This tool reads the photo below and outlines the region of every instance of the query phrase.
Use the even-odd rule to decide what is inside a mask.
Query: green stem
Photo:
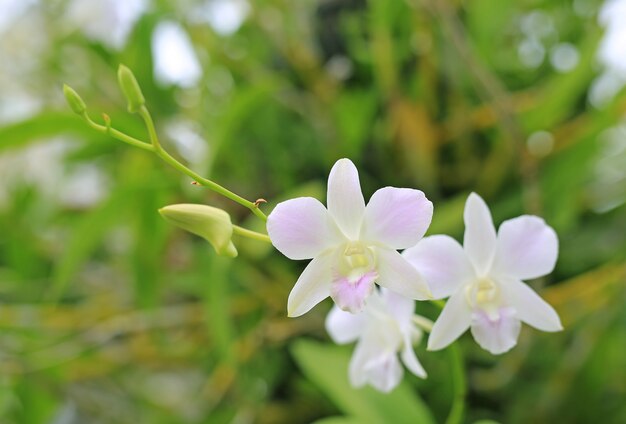
[[[450,366],[450,370],[452,374],[453,386],[453,394],[452,405],[448,416],[446,420],[446,424],[459,424],[462,422],[465,408],[465,400],[467,389],[467,385],[464,368],[464,362],[458,343],[454,343],[448,347],[448,351]]]
[[[151,143],[149,144],[125,134],[111,127],[110,124],[104,125],[96,124],[85,111],[82,116],[89,126],[102,133],[107,134],[118,140],[142,149],[153,152],[164,161],[181,172],[194,179],[197,183],[210,189],[227,198],[236,202],[247,208],[255,215],[264,221],[267,221],[267,216],[261,211],[256,203],[247,200],[211,180],[205,178],[188,168],[178,161],[162,148],[159,142],[153,121],[149,112],[143,105],[138,112],[144,121],[148,131]]]
[[[235,225],[233,225],[233,234],[236,234],[245,237],[269,243],[271,243],[269,236],[261,233],[257,232]]]
[[[198,183],[248,208],[254,214],[266,222],[267,218],[254,202],[249,201],[211,180],[205,178],[196,173],[179,162],[163,149],[160,145],[153,121],[149,112],[145,106],[142,106],[138,112],[144,121],[148,130],[149,136],[156,155],[176,169],[191,177]]]
[[[152,145],[127,135],[109,126],[100,125],[96,123],[90,118],[85,111],[82,116],[89,126],[95,130],[102,133],[107,134],[118,140],[139,148],[149,151],[154,152],[154,149]]]
[[[430,302],[436,306],[440,309],[443,310],[444,306],[445,306],[445,302],[442,300],[431,300]]]
[[[154,123],[148,110],[145,106],[142,105],[138,112],[142,119],[143,119],[148,131],[150,140],[153,146],[156,153],[163,150],[159,142]]]

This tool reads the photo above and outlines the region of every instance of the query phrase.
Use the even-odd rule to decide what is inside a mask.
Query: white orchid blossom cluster
[[[464,214],[465,227],[464,246],[444,234],[423,238],[431,222],[434,207],[422,191],[406,188],[384,187],[375,192],[366,206],[355,165],[348,158],[337,161],[330,172],[327,195],[327,208],[314,198],[302,197],[280,202],[267,217],[258,206],[266,200],[249,201],[211,180],[202,177],[167,153],[160,142],[140,86],[129,68],[119,65],[118,82],[128,104],[128,111],[140,115],[151,139],[146,143],[114,128],[107,114],[103,126],[90,119],[85,103],[75,90],[65,85],[63,91],[70,108],[95,130],[155,155],[194,180],[194,184],[203,186],[245,207],[267,224],[267,235],[234,224],[226,211],[206,205],[177,204],[160,209],[161,215],[169,222],[206,239],[220,255],[235,257],[238,253],[231,237],[235,235],[271,243],[288,258],[296,260],[312,259],[298,279],[288,298],[288,315],[292,317],[303,315],[329,296],[336,304],[326,319],[326,329],[336,343],[358,342],[349,367],[350,382],[356,387],[369,384],[386,393],[398,385],[403,375],[402,362],[414,375],[425,378],[426,374],[412,347],[429,331],[428,350],[444,349],[469,329],[480,346],[494,354],[504,353],[516,344],[522,321],[542,331],[558,331],[562,329],[558,314],[523,281],[551,273],[557,259],[558,243],[556,232],[537,216],[523,216],[503,222],[497,234],[487,204],[474,192],[468,197]],[[415,301],[449,298],[435,324],[415,313]]]
[[[557,312],[521,280],[540,277],[552,272],[558,255],[558,240],[555,232],[539,217],[526,215],[503,222],[496,234],[489,208],[475,192],[469,196],[464,211],[465,230],[463,246],[449,236],[439,235],[423,237],[431,222],[433,206],[421,190],[387,187],[377,190],[366,205],[361,190],[357,168],[349,159],[340,159],[333,167],[329,176],[326,209],[317,199],[306,197],[291,199],[278,204],[268,217],[267,230],[273,245],[287,257],[295,260],[312,259],[298,279],[288,299],[288,315],[294,317],[302,315],[329,296],[336,302],[326,320],[327,331],[335,342],[343,344],[358,341],[348,370],[352,386],[358,387],[368,384],[383,392],[391,391],[402,380],[403,370],[399,358],[414,375],[425,378],[426,374],[412,347],[421,340],[424,330],[429,331],[428,350],[444,349],[469,329],[480,346],[493,354],[502,354],[516,345],[522,322],[544,331],[558,331],[562,328]],[[415,300],[449,299],[431,330],[428,319],[415,315]]]

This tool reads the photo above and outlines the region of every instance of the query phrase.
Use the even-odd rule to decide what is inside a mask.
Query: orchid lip
[[[335,275],[331,287],[331,296],[341,309],[347,311],[354,313],[358,312],[364,308],[366,298],[370,296],[375,287],[374,283],[378,276],[376,269],[376,263],[373,250],[363,243],[359,241],[350,241],[340,248],[337,262],[334,272]]]

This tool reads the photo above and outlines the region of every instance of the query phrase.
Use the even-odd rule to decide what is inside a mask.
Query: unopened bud
[[[74,113],[81,115],[85,112],[86,108],[86,104],[78,94],[77,92],[70,87],[64,83],[63,89],[64,95],[68,104]]]
[[[140,87],[135,77],[130,69],[124,65],[120,65],[118,69],[118,83],[128,103],[128,111],[135,114],[139,109],[139,108],[145,104],[145,100]]]
[[[159,212],[165,220],[185,230],[200,236],[207,240],[213,247],[219,255],[231,257],[236,257],[238,253],[231,239],[233,231],[233,226],[229,214],[223,210],[211,206],[195,204],[179,204],[175,205],[171,205],[161,208]]]

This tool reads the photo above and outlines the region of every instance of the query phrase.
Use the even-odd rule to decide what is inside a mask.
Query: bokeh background
[[[555,273],[531,284],[559,311],[566,331],[551,335],[523,328],[518,347],[497,358],[479,349],[468,334],[461,339],[469,386],[466,423],[490,419],[503,423],[626,423],[626,16],[626,1],[380,0],[0,0],[0,422],[25,424],[134,423],[308,423],[433,423],[445,420],[451,401],[451,381],[446,352],[417,351],[430,375],[426,381],[410,376],[389,396],[348,388],[346,364],[352,347],[334,347],[322,327],[330,300],[299,319],[286,318],[286,297],[305,263],[289,261],[266,244],[235,238],[240,254],[235,260],[216,256],[205,241],[167,225],[156,210],[169,203],[203,203],[225,208],[240,225],[263,230],[247,210],[197,186],[153,156],[90,130],[64,103],[61,84],[68,83],[83,96],[95,120],[106,111],[116,127],[144,140],[147,136],[139,118],[128,114],[116,81],[116,67],[123,62],[137,74],[165,147],[190,167],[250,199],[267,198],[266,213],[279,200],[305,194],[325,200],[325,179],[336,158],[350,157],[358,166],[366,199],[381,185],[420,187],[436,205],[430,232],[462,236],[462,208],[468,192],[477,191],[490,203],[496,222],[525,213],[541,214],[559,233],[561,250]],[[435,319],[437,310],[427,303],[417,305],[418,312]]]

